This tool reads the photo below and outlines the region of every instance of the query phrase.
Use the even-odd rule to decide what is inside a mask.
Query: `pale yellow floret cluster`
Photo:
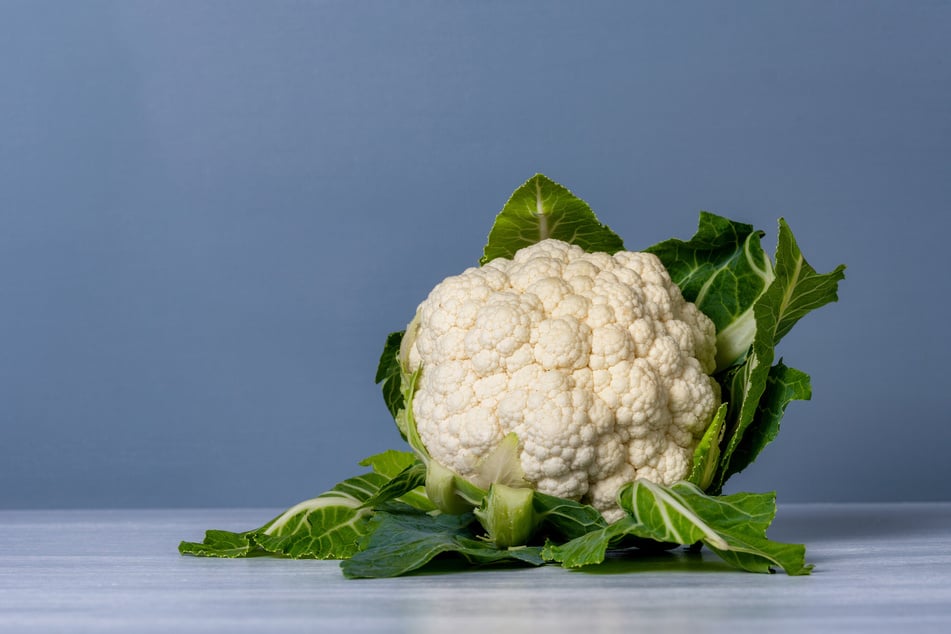
[[[500,258],[440,282],[420,306],[408,362],[411,370],[423,366],[412,405],[419,435],[434,459],[464,476],[470,476],[481,459],[512,431],[519,437],[521,464],[527,480],[541,492],[589,502],[612,520],[621,514],[614,502],[620,486],[639,477],[667,485],[688,476],[695,447],[719,404],[718,386],[708,375],[715,368],[715,331],[713,323],[682,295],[657,257],[646,253],[589,254],[578,247],[550,239],[518,251],[512,260]]]

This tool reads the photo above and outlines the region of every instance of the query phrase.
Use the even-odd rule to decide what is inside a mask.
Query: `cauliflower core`
[[[472,475],[479,461],[513,431],[520,440],[520,461],[527,480],[541,492],[591,503],[611,522],[622,515],[614,500],[621,486],[639,477],[666,485],[688,477],[695,448],[719,404],[719,387],[709,375],[715,368],[715,327],[694,305],[685,300],[656,255],[635,252],[585,253],[580,247],[549,239],[518,251],[512,260],[499,258],[440,282],[418,309],[417,318],[407,334],[406,361],[411,371],[423,366],[412,405],[419,436],[433,458],[466,478]]]

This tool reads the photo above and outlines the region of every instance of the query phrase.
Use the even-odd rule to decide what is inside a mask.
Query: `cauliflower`
[[[405,331],[389,332],[375,373],[386,407],[412,452],[387,450],[359,462],[373,471],[344,480],[327,492],[295,506],[259,528],[240,533],[208,531],[203,543],[181,542],[182,554],[229,557],[265,555],[347,559],[341,566],[346,577],[390,577],[417,570],[442,553],[456,553],[471,564],[560,562],[566,569],[601,563],[611,549],[633,545],[653,549],[702,543],[734,567],[765,573],[778,565],[791,575],[809,574],[804,545],[772,542],[764,536],[775,511],[775,494],[742,493],[718,498],[728,477],[746,468],[776,435],[787,404],[811,396],[810,378],[803,372],[775,361],[775,345],[804,314],[835,300],[845,266],[820,274],[806,262],[786,222],[780,218],[775,264],[759,244],[763,233],[748,225],[702,211],[696,234],[688,241],[672,238],[637,253],[624,251],[623,241],[568,189],[537,173],[513,193],[492,225],[480,264],[435,286]]]
[[[512,259],[498,258],[439,283],[420,306],[403,342],[402,359],[410,373],[421,369],[411,405],[418,435],[433,459],[467,479],[475,476],[480,463],[512,432],[519,438],[518,457],[526,481],[540,492],[590,503],[611,522],[623,515],[614,502],[620,487],[640,477],[666,486],[688,477],[696,447],[720,403],[719,385],[708,375],[715,370],[715,325],[693,304],[685,300],[656,255],[635,252],[591,253],[559,240],[547,239],[518,251]]]

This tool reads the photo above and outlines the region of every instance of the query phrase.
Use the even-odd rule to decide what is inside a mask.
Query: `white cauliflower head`
[[[440,282],[420,306],[406,338],[405,360],[411,372],[422,366],[412,406],[419,436],[432,458],[465,477],[472,476],[479,462],[513,431],[520,441],[519,458],[527,480],[541,492],[591,503],[611,521],[621,516],[614,499],[621,486],[640,477],[666,486],[689,476],[694,450],[719,404],[719,388],[709,374],[715,369],[715,328],[711,321],[684,298],[657,257],[643,252],[585,253],[580,247],[549,239],[518,251],[512,260],[499,258]]]

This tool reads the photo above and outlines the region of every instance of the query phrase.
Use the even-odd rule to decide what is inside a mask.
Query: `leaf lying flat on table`
[[[335,559],[350,557],[357,551],[359,542],[371,531],[368,522],[372,510],[363,506],[389,479],[377,473],[369,473],[345,480],[319,496],[295,505],[260,528],[240,533],[218,530],[207,530],[203,543],[183,542],[179,545],[179,553],[192,555],[233,558],[267,554],[298,558]]]
[[[500,548],[484,538],[484,532],[472,513],[431,515],[405,509],[401,512],[378,512],[372,521],[373,531],[365,541],[363,550],[341,564],[344,574],[349,577],[388,577],[402,575],[422,568],[439,555],[452,553],[475,565],[483,565],[508,562],[542,566],[541,548],[537,546],[525,546],[514,548]],[[582,503],[536,492],[533,495],[533,505],[539,525],[547,532],[569,539],[606,526],[604,519],[596,509]]]
[[[244,532],[208,530],[202,543],[182,542],[179,547],[181,554],[233,558],[268,554],[296,558],[339,559],[349,557],[358,550],[360,541],[372,530],[369,521],[375,507],[394,500],[424,511],[435,508],[421,489],[426,472],[412,452],[390,450],[365,458],[360,464],[373,468],[374,472],[347,479],[317,497],[297,504],[259,528]]]
[[[738,568],[754,572],[769,572],[772,566],[778,566],[791,575],[809,574],[813,566],[804,563],[805,549],[803,545],[775,542],[766,538],[765,532],[775,514],[775,498],[773,494],[756,494],[742,493],[717,497],[706,496],[697,486],[684,482],[665,487],[643,480],[638,480],[625,487],[618,496],[626,515],[621,520],[563,544],[546,544],[542,554],[546,559],[559,562],[566,567],[577,567],[601,563],[610,548],[619,544],[624,538],[634,537],[686,545],[701,542],[722,558]]]
[[[504,562],[513,562],[538,566],[544,563],[538,547],[498,548],[491,543],[479,538],[478,524],[471,513],[433,516],[416,512],[378,512],[373,520],[373,531],[364,544],[364,548],[340,564],[345,576],[351,578],[394,577],[420,569],[441,554],[452,553],[475,565],[485,565]]]

